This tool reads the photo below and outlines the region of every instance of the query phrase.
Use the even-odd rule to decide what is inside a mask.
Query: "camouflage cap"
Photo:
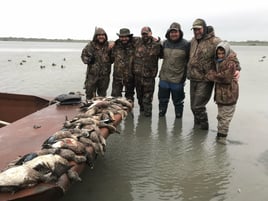
[[[198,29],[202,28],[206,26],[205,21],[201,19],[196,19],[193,23],[192,29],[196,29],[194,28]]]
[[[146,26],[147,27],[143,27],[141,30],[141,34],[146,33],[147,34],[151,32],[152,32],[150,27]]]
[[[121,37],[126,36],[131,36],[134,34],[131,34],[129,29],[127,28],[123,28],[118,31],[120,32],[116,34],[120,37],[121,35]]]
[[[173,30],[180,31],[181,29],[181,27],[179,23],[175,22],[173,22],[170,26],[169,31]]]

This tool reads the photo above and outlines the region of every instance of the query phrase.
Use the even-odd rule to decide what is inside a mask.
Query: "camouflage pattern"
[[[138,39],[135,44],[135,51],[133,63],[133,71],[135,79],[135,85],[137,94],[138,102],[142,110],[144,107],[145,116],[151,116],[152,108],[152,103],[155,84],[155,78],[158,72],[158,61],[160,57],[161,51],[161,43],[154,41],[153,37],[150,36],[146,41],[141,38]]]
[[[140,106],[140,111],[144,111],[145,115],[150,116],[151,116],[152,110],[152,104],[154,92],[155,84],[155,79],[154,77],[148,78],[150,77],[144,77],[139,76],[135,77],[135,84],[137,95],[138,103]]]
[[[212,30],[211,28],[209,33],[205,32],[204,36],[198,40],[194,38],[191,40],[190,49],[190,56],[189,61],[187,67],[187,77],[190,81],[190,95],[191,109],[194,115],[195,122],[195,126],[202,129],[207,130],[209,126],[208,123],[208,118],[206,110],[206,105],[210,99],[213,91],[214,82],[208,81],[205,76],[210,70],[215,70],[216,66],[214,61],[215,49],[218,44],[221,40],[221,39],[215,36],[213,28]],[[204,27],[204,30],[207,31],[207,27]]]
[[[222,135],[227,135],[229,130],[229,125],[231,121],[235,111],[236,103],[238,99],[239,94],[239,90],[237,81],[235,81],[233,77],[235,72],[239,66],[239,62],[234,51],[231,50],[229,44],[226,42],[221,42],[216,49],[219,47],[223,48],[225,53],[223,60],[217,60],[216,56],[216,71],[210,71],[206,76],[207,79],[215,82],[215,88],[214,99],[218,107],[218,113],[217,117],[218,121],[218,132]]]
[[[209,101],[211,97],[213,89],[214,83],[215,82],[205,82],[195,81],[191,81],[190,84],[190,99],[191,109],[194,115],[195,126],[198,128],[201,128],[207,130],[208,128],[208,118],[206,110],[206,105]]]
[[[207,79],[216,83],[215,88],[214,99],[217,104],[226,105],[232,105],[237,103],[239,93],[238,84],[233,78],[236,70],[239,66],[239,62],[234,51],[231,51],[230,46],[225,42],[221,42],[218,46],[222,47],[225,51],[225,55],[226,55],[224,60],[220,62],[216,62],[216,67],[217,71],[209,71],[209,72],[206,76]]]
[[[206,76],[208,80],[216,82],[215,87],[214,99],[217,104],[225,105],[229,105],[236,104],[239,94],[239,89],[238,82],[233,79],[234,75],[235,72],[239,63],[237,63],[236,54],[232,53],[224,60],[220,63],[218,65],[218,71],[210,71]]]
[[[110,80],[110,76],[96,76],[92,74],[87,74],[87,75],[85,83],[85,87],[86,97],[88,99],[90,99],[94,97],[99,96],[105,97],[107,94],[107,90],[109,86]]]
[[[149,37],[151,38],[146,42],[144,42],[141,37],[136,41],[135,48],[135,53],[133,69],[134,75],[137,76],[152,78],[152,77],[155,78],[157,74],[158,70],[158,60],[160,56],[161,50],[161,44],[158,42],[154,41],[153,37]]]
[[[218,105],[218,113],[217,117],[218,123],[217,130],[218,128],[218,134],[224,135],[227,136],[228,134],[230,123],[232,119],[235,112],[236,107],[235,103],[234,105],[228,105],[230,106],[222,105]]]
[[[112,60],[114,60],[113,71],[113,75],[112,94],[110,95],[117,97],[122,96],[123,89],[125,86],[125,96],[127,99],[134,100],[134,80],[132,72],[132,66],[133,62],[132,62],[134,54],[134,42],[130,36],[130,40],[127,44],[123,44],[119,39],[115,41],[115,45],[112,49]]]
[[[87,64],[87,70],[86,74],[85,85],[86,95],[88,99],[90,99],[95,96],[106,96],[106,92],[108,88],[110,79],[111,67],[112,62],[111,55],[111,50],[108,43],[107,39],[107,35],[103,29],[100,28],[96,29],[96,30],[92,41],[89,42],[82,51],[81,58],[84,64]],[[97,39],[97,34],[105,34],[106,38],[106,41],[103,43],[99,43]]]
[[[190,58],[188,64],[187,73],[187,77],[189,80],[202,81],[206,81],[205,76],[208,72],[210,70],[215,70],[215,65],[214,58],[216,46],[221,42],[221,39],[217,37],[214,35],[214,31],[213,31],[203,36],[205,37],[198,41],[194,38],[191,40],[190,53]]]

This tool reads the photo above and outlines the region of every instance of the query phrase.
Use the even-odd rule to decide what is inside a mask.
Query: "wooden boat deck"
[[[73,118],[78,112],[80,106],[62,106],[58,106],[54,104],[43,109],[33,113],[23,118],[18,120],[7,126],[0,128],[0,169],[2,170],[7,167],[8,164],[19,156],[36,151],[41,149],[42,143],[50,136],[57,131],[59,131],[62,127],[66,117]],[[19,192],[14,194],[6,193],[0,193],[0,201],[9,200],[40,200],[53,200],[60,196],[62,196],[63,192],[61,185],[52,184],[41,184],[36,187],[31,188],[19,191]],[[65,186],[64,182],[68,179],[63,177],[61,180],[63,183],[62,185]]]

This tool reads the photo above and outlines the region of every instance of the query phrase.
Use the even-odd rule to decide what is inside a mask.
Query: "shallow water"
[[[129,115],[126,119],[122,121],[118,128],[122,134],[112,134],[107,141],[107,150],[104,157],[100,157],[96,160],[94,170],[86,169],[82,176],[82,182],[73,184],[61,201],[71,201],[93,200],[104,201],[108,200],[125,201],[187,200],[206,201],[250,201],[254,200],[263,201],[268,200],[268,194],[266,190],[268,186],[268,137],[265,125],[268,125],[268,115],[267,106],[268,96],[266,92],[268,81],[268,57],[262,62],[258,62],[261,57],[268,54],[268,47],[258,47],[254,46],[246,47],[233,46],[233,48],[238,54],[242,68],[240,80],[240,95],[233,121],[232,120],[228,140],[228,145],[224,146],[215,142],[217,123],[216,119],[217,108],[211,99],[208,108],[210,127],[209,131],[193,130],[193,117],[190,110],[189,101],[189,82],[187,81],[185,89],[186,93],[184,118],[180,120],[174,118],[173,104],[169,104],[168,113],[165,118],[159,118],[157,108],[157,85],[155,89],[154,109],[152,118],[146,118],[140,115],[137,104],[133,110],[133,115]],[[7,92],[22,93],[53,97],[71,91],[83,91],[83,85],[86,67],[80,60],[81,51],[85,44],[78,43],[0,42],[0,92]],[[27,61],[20,65],[22,60]],[[41,63],[45,68],[40,68]],[[52,66],[53,62],[57,66]]]

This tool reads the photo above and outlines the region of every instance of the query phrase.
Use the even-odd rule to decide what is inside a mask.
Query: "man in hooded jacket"
[[[167,109],[169,101],[170,95],[171,93],[173,103],[175,110],[175,114],[176,118],[181,118],[183,114],[184,102],[185,95],[184,90],[184,86],[186,78],[186,72],[187,64],[189,56],[189,42],[183,38],[183,33],[180,24],[174,21],[170,26],[165,35],[167,39],[163,43],[163,60],[159,76],[160,77],[159,86],[158,96],[159,102],[159,117],[165,116]]]
[[[187,77],[190,81],[190,97],[191,109],[194,115],[194,124],[195,128],[199,128],[204,130],[208,130],[209,126],[208,122],[208,118],[206,109],[206,105],[210,99],[212,94],[214,83],[205,79],[205,75],[207,74],[209,70],[215,70],[215,64],[214,60],[215,50],[216,46],[221,42],[221,39],[215,36],[213,29],[208,29],[206,22],[202,19],[196,19],[193,24],[192,28],[194,33],[194,36],[191,41],[190,50],[190,56],[188,64],[187,73]]]
[[[191,41],[190,48],[190,53],[189,60],[187,68],[187,77],[190,81],[190,99],[191,109],[193,113],[194,117],[194,127],[199,128],[203,130],[208,130],[209,127],[207,111],[206,110],[206,106],[210,99],[213,91],[214,82],[207,80],[205,76],[211,70],[216,70],[216,65],[214,61],[215,55],[215,50],[217,46],[222,40],[218,37],[215,36],[214,30],[212,26],[207,26],[205,20],[198,18],[193,23],[192,27],[194,34],[194,36]],[[239,72],[241,69],[240,65],[238,65],[237,70],[234,77],[237,81],[239,77]]]
[[[103,28],[96,28],[94,35],[93,40],[88,43],[82,51],[81,58],[84,64],[87,64],[87,69],[85,83],[86,99],[90,99],[96,96],[100,96],[105,97],[107,93],[108,85],[109,87],[111,69],[111,65],[113,62],[111,58],[111,47],[109,47],[108,38],[107,34]]]

